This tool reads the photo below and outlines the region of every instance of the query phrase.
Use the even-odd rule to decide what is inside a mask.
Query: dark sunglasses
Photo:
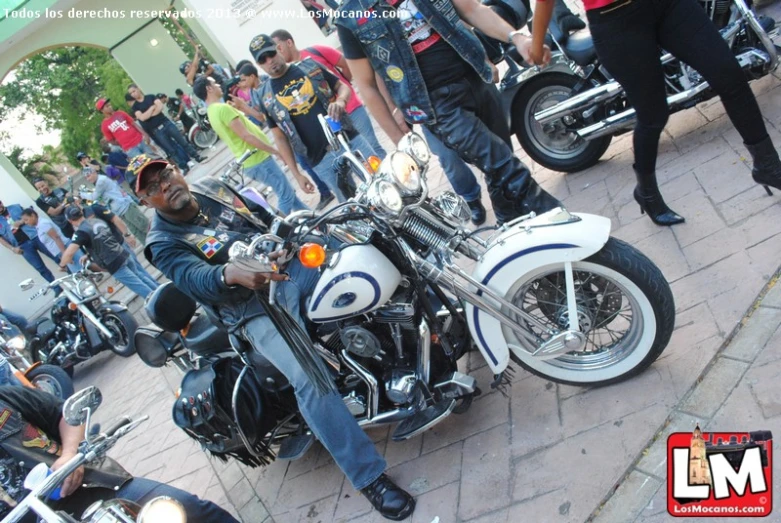
[[[277,56],[277,52],[278,51],[274,50],[273,51],[265,52],[259,55],[256,60],[258,63],[262,65],[266,63],[267,59],[272,59]]]
[[[149,182],[142,191],[146,194],[147,197],[154,197],[158,195],[162,189],[161,185],[172,180],[174,173],[173,167],[165,167],[158,175],[157,180]]]

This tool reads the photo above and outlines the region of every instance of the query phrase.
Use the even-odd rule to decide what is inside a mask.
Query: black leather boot
[[[763,186],[769,195],[773,195],[768,186],[781,190],[781,161],[777,152],[769,136],[760,142],[754,145],[745,144],[753,160],[752,176],[755,181]]]
[[[640,207],[642,213],[646,213],[656,225],[669,226],[685,222],[684,218],[673,211],[667,206],[659,190],[655,173],[645,174],[639,172],[635,170],[637,181],[637,185],[634,190],[634,198]]]
[[[360,490],[376,510],[385,518],[395,521],[400,521],[405,519],[411,515],[415,507],[415,501],[413,497],[394,483],[387,475],[383,474],[370,485]]]
[[[499,188],[492,190],[489,186],[490,194],[497,225],[501,225],[520,216],[528,214],[532,211],[539,215],[557,207],[564,207],[561,203],[538,185],[534,180],[530,180],[528,188],[524,194],[520,191],[506,190]]]
[[[486,218],[486,209],[482,204],[480,198],[476,199],[467,203],[471,211],[471,222],[477,226],[481,225],[485,222]]]

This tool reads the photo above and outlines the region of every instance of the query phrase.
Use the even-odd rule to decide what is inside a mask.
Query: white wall
[[[335,33],[325,37],[317,26],[316,22],[305,15],[305,11],[298,0],[272,0],[269,6],[259,11],[250,21],[245,21],[220,14],[231,9],[231,2],[227,0],[182,0],[186,7],[202,15],[197,22],[220,48],[233,64],[244,59],[251,59],[248,47],[253,37],[262,33],[269,34],[277,29],[286,29],[292,34],[299,49],[315,44],[324,44],[338,47],[339,43]],[[259,0],[262,4],[265,0]]]
[[[0,304],[28,317],[33,317],[50,303],[51,293],[30,303],[29,298],[44,282],[43,278],[21,257],[0,245]],[[17,203],[23,206],[33,205],[33,199],[20,186],[9,172],[13,168],[5,157],[0,154],[0,200],[6,205]],[[18,283],[28,278],[33,278],[38,285],[31,291],[24,292],[19,289]],[[43,258],[54,275],[58,277],[59,269],[50,259]]]

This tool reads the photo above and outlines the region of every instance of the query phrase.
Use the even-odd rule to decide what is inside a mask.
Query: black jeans
[[[457,152],[463,160],[476,166],[485,173],[490,196],[497,221],[503,223],[533,210],[539,213],[555,207],[558,202],[551,196],[539,189],[545,198],[538,199],[536,208],[528,209],[523,204],[530,189],[538,189],[528,169],[513,153],[510,132],[497,90],[493,85],[486,84],[476,75],[470,75],[465,78],[429,92],[437,121],[427,126],[445,145]]]
[[[638,114],[634,133],[635,167],[639,173],[648,174],[655,172],[659,138],[668,118],[664,78],[660,59],[660,47],[669,52],[698,71],[719,95],[729,117],[747,145],[754,145],[768,136],[757,102],[739,65],[729,48],[705,12],[695,0],[619,0],[603,8],[587,11],[588,22],[599,58],[605,67],[624,88],[629,99]]]

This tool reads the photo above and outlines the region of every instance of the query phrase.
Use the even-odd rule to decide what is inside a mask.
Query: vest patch
[[[207,259],[209,259],[215,255],[224,246],[216,237],[210,237],[202,241],[197,244],[198,247]]]
[[[3,409],[0,413],[0,429],[2,429],[10,417],[12,413],[9,409]]]

